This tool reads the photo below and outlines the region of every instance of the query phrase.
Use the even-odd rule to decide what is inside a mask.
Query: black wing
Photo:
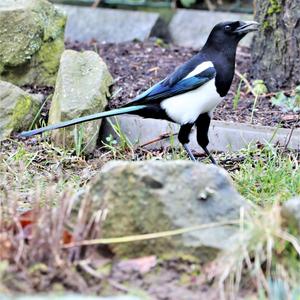
[[[165,99],[181,94],[182,94],[195,89],[212,79],[216,76],[216,71],[214,67],[210,67],[202,72],[194,76],[179,80],[171,85],[165,83],[167,79],[168,83],[170,79],[167,78],[164,80],[158,83],[137,97],[131,102],[124,106],[138,105],[150,103],[152,101],[156,101],[160,102]]]

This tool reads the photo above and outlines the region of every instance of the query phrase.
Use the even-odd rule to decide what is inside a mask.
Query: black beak
[[[235,29],[234,33],[242,34],[246,34],[250,32],[257,31],[260,24],[258,22],[252,21],[243,21],[245,22],[240,22],[241,24],[242,25]]]

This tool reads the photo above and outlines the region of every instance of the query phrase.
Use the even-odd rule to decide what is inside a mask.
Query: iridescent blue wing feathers
[[[182,94],[200,87],[207,82],[215,77],[216,73],[215,68],[210,67],[197,75],[186,78],[179,81],[171,86],[165,84],[165,80],[160,82],[143,93],[141,94],[131,102],[125,106],[144,104],[150,103],[155,100],[159,102],[163,100],[177,95]]]

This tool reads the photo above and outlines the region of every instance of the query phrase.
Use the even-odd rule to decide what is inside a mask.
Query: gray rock
[[[63,54],[61,60],[54,93],[49,115],[49,124],[53,124],[59,122],[94,113],[101,112],[107,104],[107,96],[109,93],[109,87],[113,81],[112,77],[109,72],[107,66],[97,53],[92,51],[78,52],[71,50],[66,50]],[[82,145],[80,148],[86,152],[92,152],[95,148],[99,131],[101,120],[89,122],[65,129],[57,130],[52,132],[52,138],[57,145],[73,148],[76,145],[74,135],[79,135],[82,131]]]
[[[185,161],[161,161],[129,162],[117,161],[106,164],[100,174],[91,185],[90,192],[96,210],[105,208],[107,213],[106,219],[102,224],[102,237],[117,237],[166,231],[215,222],[228,221],[239,218],[239,210],[242,205],[246,207],[246,203],[233,187],[229,176],[223,169],[210,165]],[[111,249],[119,256],[129,256],[134,257],[142,255],[169,253],[180,254],[181,252],[197,256],[203,261],[213,258],[219,250],[227,248],[230,244],[229,240],[237,230],[233,226],[220,226],[212,228],[192,231],[180,235],[144,241],[118,244],[112,244]]]
[[[10,137],[11,133],[23,130],[28,130],[41,105],[41,103],[39,99],[27,93],[18,87],[8,82],[0,81],[0,141]]]
[[[113,9],[101,8],[93,9],[95,8],[61,5],[57,5],[68,15],[68,19],[66,29],[66,39],[82,41],[87,41],[93,39],[100,41],[117,43],[135,40],[136,39],[143,41],[147,39],[152,35],[161,36],[165,34],[167,27],[160,18],[158,13],[150,13],[138,11],[133,11]]]
[[[295,197],[285,202],[282,207],[282,211],[281,212],[283,217],[286,221],[286,222],[292,226],[294,226],[298,229],[299,235],[300,233],[300,197]]]
[[[178,9],[176,12],[169,25],[169,29],[172,41],[176,44],[180,46],[191,47],[195,49],[200,49],[205,43],[210,32],[214,25],[220,22],[228,21],[245,20],[253,20],[253,16],[248,14],[242,14],[223,12],[216,12],[204,11],[185,9]],[[239,44],[245,46],[250,46],[254,34],[248,34]]]
[[[59,64],[61,54],[64,49],[64,30],[66,17],[49,2],[45,0],[1,0],[0,7],[0,79],[19,85],[29,84],[54,85]]]
[[[140,298],[139,297],[127,295],[121,296],[102,297],[94,296],[80,295],[76,294],[58,295],[53,294],[47,295],[42,295],[44,294],[39,295],[19,296],[16,297],[6,296],[0,294],[0,299],[3,300],[140,300]]]

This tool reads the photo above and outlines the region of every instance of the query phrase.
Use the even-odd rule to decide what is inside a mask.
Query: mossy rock
[[[102,229],[102,238],[108,238],[153,233],[191,227],[197,225],[227,221],[239,218],[240,207],[247,207],[246,203],[234,188],[228,175],[223,169],[210,165],[185,161],[162,161],[128,162],[119,161],[109,163],[103,167],[102,171],[96,179],[91,184],[89,194],[93,202],[95,212],[100,209],[106,217],[101,223]],[[191,255],[197,257],[204,262],[214,258],[218,251],[230,247],[230,238],[237,232],[234,227],[220,225],[213,228],[192,231],[179,235],[127,243],[111,244],[110,248],[118,257],[135,257],[145,255],[163,255],[168,254],[176,256]]]
[[[21,89],[8,82],[0,81],[0,141],[5,139],[9,137],[13,132],[17,132],[23,130],[28,130],[41,105],[39,100],[33,96],[25,92]]]
[[[48,85],[52,87],[55,83],[60,57],[64,49],[64,32],[66,20],[66,16],[46,0],[2,0],[0,4],[0,24],[2,24],[0,30],[0,79],[13,83],[20,86],[26,84]]]
[[[297,236],[300,236],[300,197],[295,197],[285,202],[283,205],[281,213],[284,221],[294,232]]]
[[[79,117],[103,111],[107,103],[107,97],[109,94],[109,86],[114,82],[105,63],[95,51],[89,51],[79,52],[71,50],[65,50],[61,58],[61,60],[54,93],[50,109],[49,118],[49,125]],[[101,119],[95,121],[86,123],[59,130],[53,131],[52,136],[53,142],[57,145],[67,149],[76,149],[80,152],[91,153],[95,148],[101,123]]]

